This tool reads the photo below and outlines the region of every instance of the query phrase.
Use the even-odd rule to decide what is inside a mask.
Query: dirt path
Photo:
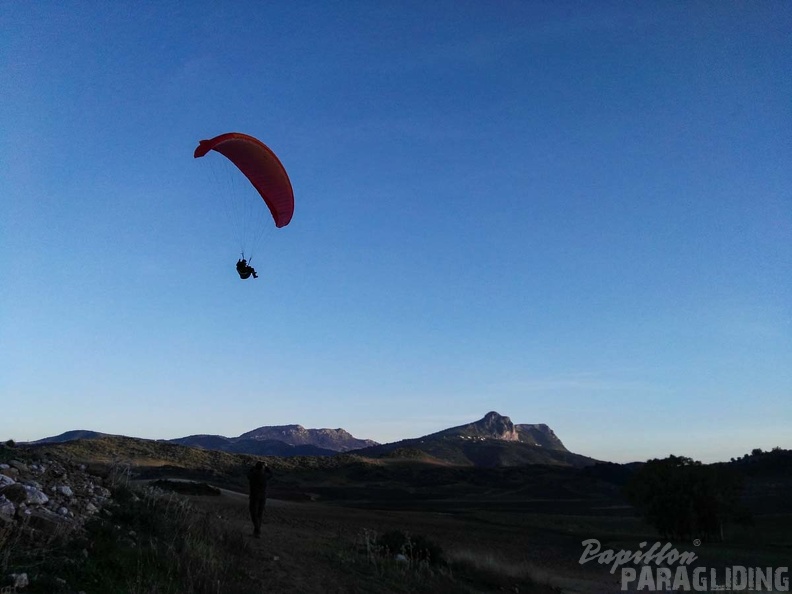
[[[190,479],[178,478],[161,477],[156,479],[145,479],[133,481],[134,483],[142,485],[147,485],[153,482],[162,481],[185,483],[195,483],[196,481]],[[222,495],[245,502],[247,506],[248,494],[227,489],[213,486],[213,488],[218,489]],[[267,507],[278,507],[291,505],[295,503],[290,501],[267,498]],[[196,500],[201,500],[201,498],[192,497]]]

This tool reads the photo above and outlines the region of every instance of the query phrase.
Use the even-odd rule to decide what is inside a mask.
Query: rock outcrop
[[[568,451],[562,442],[548,425],[544,424],[519,424],[514,426],[522,442],[540,446],[545,448],[562,451]]]
[[[87,473],[84,465],[75,465],[52,459],[47,459],[28,462],[14,459],[0,465],[0,523],[27,522],[31,528],[48,532],[53,532],[59,529],[78,528],[99,511],[111,500],[111,491],[105,486],[103,478]]]

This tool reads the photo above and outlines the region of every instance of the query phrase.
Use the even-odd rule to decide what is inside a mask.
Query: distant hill
[[[378,444],[372,440],[356,438],[343,429],[307,429],[300,425],[263,426],[233,438],[216,435],[195,435],[168,440],[168,442],[211,450],[258,455],[287,456],[330,456]]]
[[[325,428],[319,429],[307,429],[300,425],[285,425],[281,426],[263,426],[243,434],[237,439],[270,440],[278,440],[294,446],[311,445],[337,452],[344,452],[363,448],[378,445],[377,441],[356,438],[342,428],[332,429]]]
[[[286,425],[282,426],[264,426],[242,434],[238,437],[226,437],[221,435],[201,434],[159,441],[209,450],[240,454],[287,457],[302,456],[331,456],[361,448],[377,445],[376,441],[356,438],[343,429],[307,429],[299,425]],[[62,443],[82,439],[98,439],[106,437],[117,437],[110,434],[84,430],[73,430],[54,436],[30,442],[35,444]]]
[[[393,457],[400,452],[405,453],[405,457],[416,457],[419,451],[439,462],[460,465],[487,467],[535,464],[581,467],[592,465],[597,460],[567,451],[560,440],[547,425],[514,425],[509,417],[491,411],[478,421],[444,430],[421,437],[371,447],[355,451],[357,455],[368,457]]]
[[[182,438],[163,440],[169,443],[210,450],[256,455],[289,457],[294,456],[331,456],[337,454],[337,451],[308,444],[293,445],[280,440],[272,439],[252,439],[230,438],[217,435],[194,435]]]
[[[232,444],[234,440],[220,435],[213,435],[200,434],[167,440],[162,440],[167,442],[192,447],[196,447],[206,449],[223,451]]]
[[[56,436],[48,437],[31,442],[35,444],[54,443],[60,443],[80,439],[94,439],[111,436],[109,434],[87,430],[71,430]]]

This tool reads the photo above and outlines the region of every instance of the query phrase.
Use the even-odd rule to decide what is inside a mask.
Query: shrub
[[[445,563],[443,551],[440,546],[421,535],[410,535],[399,530],[395,530],[383,534],[377,540],[377,545],[382,548],[385,552],[393,555],[402,554],[407,558],[413,561],[422,561],[437,565],[441,565]]]

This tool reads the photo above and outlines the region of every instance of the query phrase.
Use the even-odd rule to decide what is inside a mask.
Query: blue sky
[[[35,439],[78,428],[160,439],[202,433],[236,435],[261,425],[299,423],[307,427],[343,427],[360,437],[392,442],[471,421],[494,409],[520,423],[548,423],[572,451],[622,462],[676,453],[711,462],[757,448],[792,447],[792,77],[792,5],[786,2],[454,2],[439,2],[0,3],[0,400],[0,438]],[[216,153],[195,161],[197,141],[230,131],[246,132],[266,142],[286,165],[295,191],[295,216],[290,226],[276,230],[254,193]],[[242,282],[233,269],[241,247],[229,204],[255,204],[249,217],[265,231],[253,258],[261,278]]]

